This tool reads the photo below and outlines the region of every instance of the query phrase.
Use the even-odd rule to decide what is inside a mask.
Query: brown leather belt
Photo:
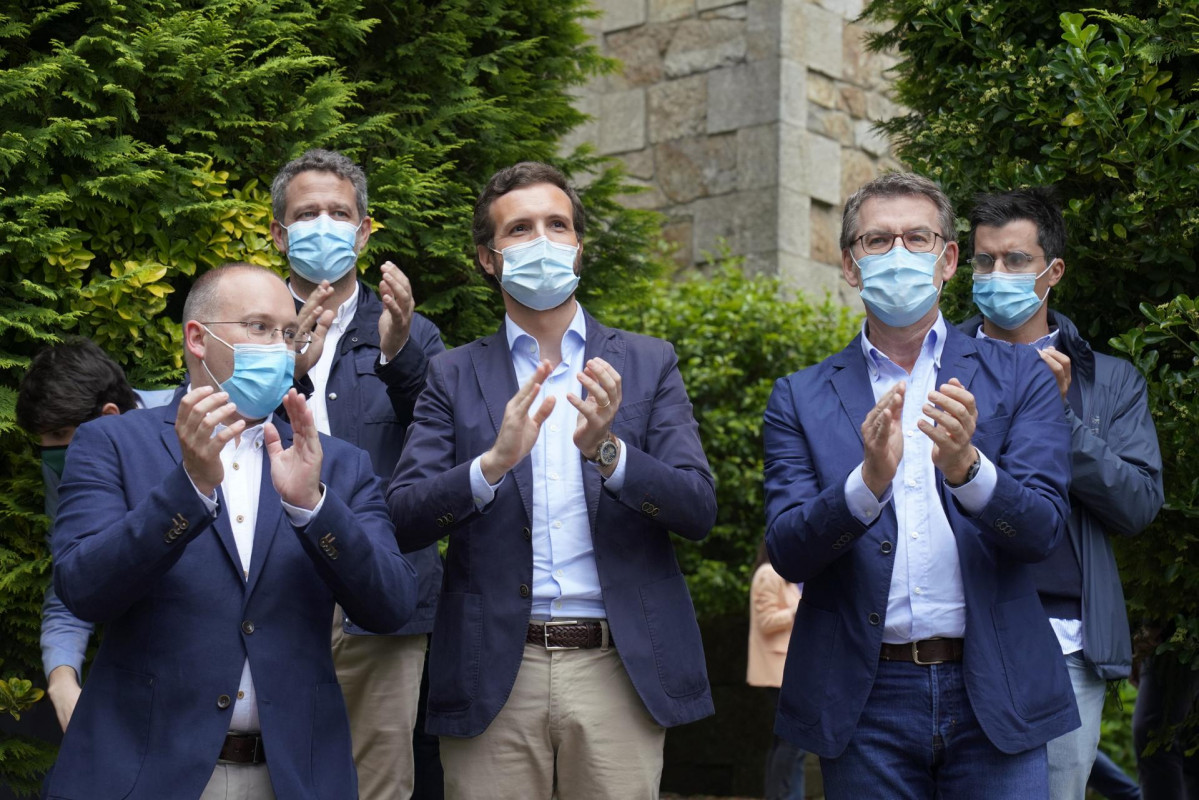
[[[546,622],[529,622],[526,639],[527,643],[543,645],[547,650],[586,649],[611,646],[612,642],[605,623],[598,621],[555,620]]]
[[[963,638],[935,638],[900,644],[882,644],[880,655],[881,660],[910,662],[921,665],[929,665],[947,662],[957,662],[962,660],[963,646]]]
[[[256,764],[265,763],[265,754],[261,734],[237,734],[229,733],[225,738],[224,743],[219,755],[219,760],[241,764]]]

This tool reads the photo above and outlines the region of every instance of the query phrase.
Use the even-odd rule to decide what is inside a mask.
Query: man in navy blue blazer
[[[785,579],[806,584],[787,658],[775,732],[820,756],[827,798],[1036,798],[1048,794],[1045,743],[1080,724],[1061,652],[1041,607],[1027,564],[1044,559],[1062,539],[1066,521],[1070,431],[1053,377],[1031,349],[969,338],[945,323],[938,306],[940,289],[956,270],[958,253],[952,207],[935,183],[899,172],[870,181],[848,200],[841,235],[843,276],[860,293],[867,312],[862,332],[840,354],[777,381],[765,415],[765,480],[768,546],[773,564]]]
[[[250,265],[231,265],[203,274],[191,289],[184,310],[183,334],[190,385],[168,406],[101,418],[80,426],[67,455],[53,540],[56,590],[68,609],[82,619],[105,624],[104,637],[47,785],[48,798],[159,800],[163,798],[350,798],[357,792],[345,706],[333,667],[328,635],[335,600],[371,630],[398,628],[416,606],[416,575],[397,547],[379,481],[365,452],[319,434],[303,397],[291,389],[294,349],[305,341],[288,288],[275,273]],[[292,425],[270,418],[281,397]]]
[[[674,553],[671,532],[696,541],[706,536],[715,519],[715,490],[673,348],[664,341],[604,327],[575,301],[585,220],[580,201],[561,173],[548,165],[525,162],[494,175],[476,203],[473,232],[478,266],[502,291],[507,316],[498,333],[434,357],[387,500],[403,549],[416,549],[449,535],[445,577],[431,644],[427,730],[440,735],[447,798],[650,798],[658,795],[665,729],[713,713],[700,636],[688,590]]]

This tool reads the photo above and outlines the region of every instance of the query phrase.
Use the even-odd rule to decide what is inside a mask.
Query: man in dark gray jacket
[[[1047,189],[1027,189],[980,197],[971,216],[975,303],[983,313],[960,326],[966,333],[1035,347],[1056,378],[1072,429],[1071,450],[1072,477],[1067,541],[1041,563],[1032,566],[1040,597],[1065,655],[1082,723],[1080,728],[1048,743],[1051,800],[1082,800],[1097,747],[1106,683],[1130,675],[1132,657],[1129,629],[1121,585],[1109,535],[1136,535],[1151,523],[1163,502],[1159,445],[1147,402],[1145,381],[1128,361],[1094,352],[1070,320],[1048,308],[1047,296],[1064,274],[1065,227],[1061,212]]]

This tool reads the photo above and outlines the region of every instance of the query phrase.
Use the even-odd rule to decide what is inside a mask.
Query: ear
[[[356,252],[360,253],[364,250],[372,232],[372,218],[368,216],[363,218],[361,225],[358,230],[356,236]]]
[[[956,274],[958,263],[959,247],[956,241],[948,242],[944,251],[943,258],[944,262],[942,268],[942,282],[946,283]]]
[[[118,406],[115,403],[109,402],[103,405],[100,411],[100,416],[113,415],[119,415],[121,412]]]
[[[582,242],[580,240],[578,244],[578,249],[574,266],[574,272],[576,276],[581,275],[582,268],[583,246]]]
[[[490,248],[483,246],[476,246],[476,255],[478,260],[485,272],[498,280],[503,265],[497,262],[503,257],[494,253]]]
[[[853,260],[850,249],[842,249],[842,271],[843,277],[850,286],[857,289],[861,287],[860,271]]]
[[[198,359],[203,359],[206,352],[206,330],[197,320],[191,320],[185,323],[183,332],[184,336],[184,343],[185,351]]]
[[[1047,285],[1050,287],[1056,286],[1064,276],[1065,268],[1064,259],[1058,258],[1050,267],[1045,277],[1048,279]]]
[[[276,220],[272,220],[270,224],[270,230],[272,238],[277,249],[281,253],[286,255],[287,251],[287,246],[286,229],[281,223]]]

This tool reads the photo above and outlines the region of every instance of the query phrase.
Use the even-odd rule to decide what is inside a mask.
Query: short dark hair
[[[494,224],[490,214],[490,208],[496,199],[514,190],[542,183],[548,183],[562,190],[570,200],[572,208],[572,225],[580,243],[585,233],[586,214],[578,194],[561,171],[550,165],[540,162],[525,161],[502,169],[493,175],[476,201],[473,218],[472,233],[475,250],[474,257],[476,265],[485,278],[494,279],[483,268],[478,258],[477,247],[492,247],[495,235]]]
[[[292,179],[302,172],[311,171],[320,171],[332,173],[340,178],[350,181],[354,189],[358,214],[360,220],[368,216],[367,178],[364,171],[350,159],[338,152],[321,149],[311,149],[284,165],[273,179],[271,186],[272,213],[274,218],[282,224],[286,215],[286,191]]]
[[[100,416],[102,408],[109,403],[114,403],[122,413],[136,407],[137,399],[125,376],[123,369],[96,344],[87,338],[71,337],[63,342],[40,351],[34,358],[20,385],[16,406],[16,417],[19,425],[32,435],[40,435],[68,426],[76,426]]]
[[[974,249],[975,232],[979,226],[1001,227],[1013,221],[1028,220],[1036,224],[1038,244],[1042,249],[1048,261],[1058,258],[1064,258],[1067,238],[1067,232],[1061,209],[1051,187],[1033,187],[992,194],[983,193],[975,196],[975,205],[970,215],[971,230],[969,237],[970,249]]]
[[[842,250],[849,250],[859,234],[860,209],[865,200],[874,197],[923,196],[933,202],[937,209],[940,234],[946,242],[957,241],[953,208],[948,196],[932,181],[915,173],[895,172],[885,174],[870,181],[857,190],[846,202],[843,212],[840,245]]]

